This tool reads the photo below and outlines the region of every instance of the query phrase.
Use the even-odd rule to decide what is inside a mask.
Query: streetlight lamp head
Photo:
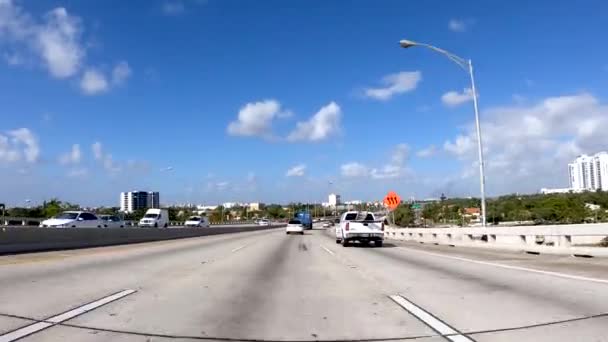
[[[418,45],[417,44],[416,42],[409,40],[405,40],[405,39],[400,41],[400,46],[404,48],[408,48],[414,46]]]

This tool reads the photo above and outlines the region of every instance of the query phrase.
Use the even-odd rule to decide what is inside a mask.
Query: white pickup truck
[[[381,247],[383,243],[384,233],[384,223],[381,221],[377,221],[372,212],[358,211],[348,211],[341,216],[340,223],[336,228],[336,243],[341,243],[345,248],[353,242],[357,241],[362,244],[366,244],[373,240],[375,247]]]

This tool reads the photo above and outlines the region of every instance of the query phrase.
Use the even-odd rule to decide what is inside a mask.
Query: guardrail
[[[608,256],[608,248],[599,247],[599,243],[608,236],[608,223],[593,224],[530,226],[473,228],[406,228],[386,227],[384,236],[389,239],[442,245],[491,248],[517,250],[537,254],[543,253],[550,254],[566,254],[578,256]]]
[[[276,224],[271,226],[247,225],[201,228],[70,228],[7,227],[0,227],[0,254],[30,252],[37,251],[105,246],[185,238],[222,234],[255,231],[284,227],[286,225]]]

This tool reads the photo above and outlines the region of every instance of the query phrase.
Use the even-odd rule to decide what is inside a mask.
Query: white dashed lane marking
[[[40,322],[37,322],[1,335],[0,336],[0,342],[11,342],[33,334],[61,323],[83,314],[136,292],[137,291],[128,289],[114,294],[76,308],[61,314],[56,315]]]

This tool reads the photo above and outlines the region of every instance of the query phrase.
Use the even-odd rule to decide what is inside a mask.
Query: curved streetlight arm
[[[440,53],[444,55],[461,67],[464,70],[468,72],[469,70],[469,63],[467,60],[447,51],[429,44],[421,43],[415,43],[415,45],[422,46],[430,49]]]

